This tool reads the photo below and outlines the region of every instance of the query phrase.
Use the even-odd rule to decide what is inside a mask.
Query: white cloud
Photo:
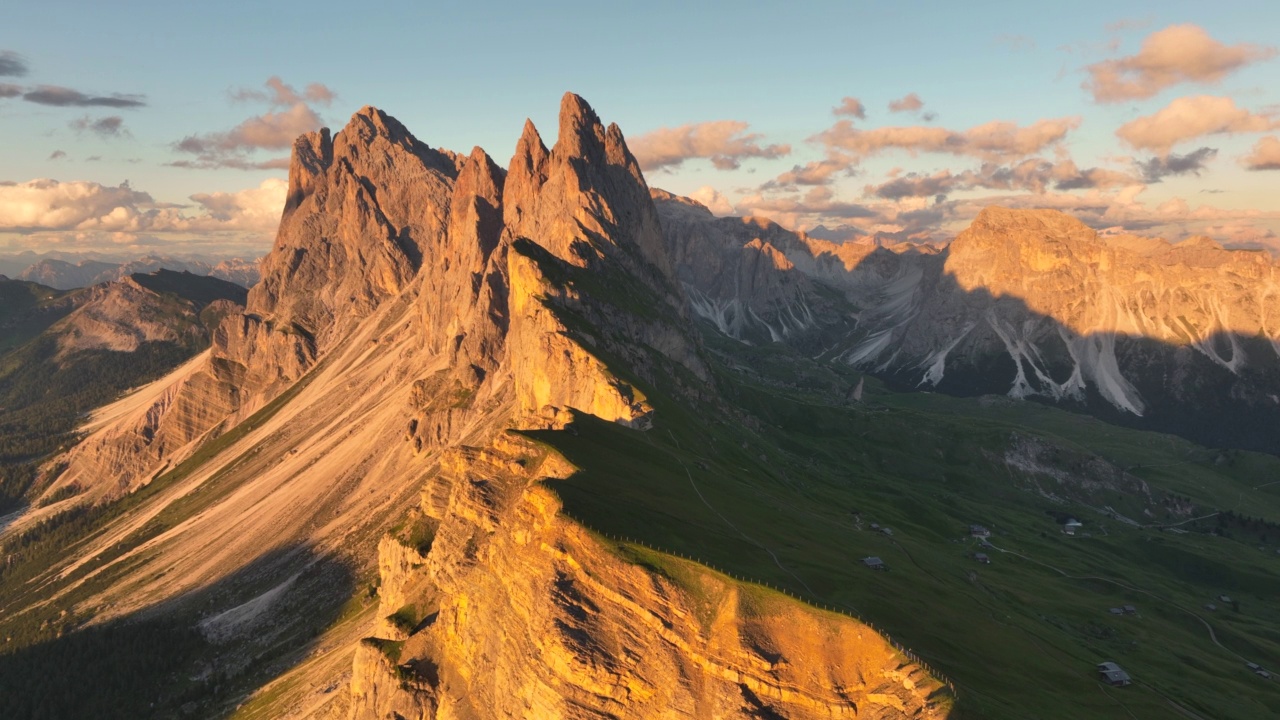
[[[738,168],[744,158],[775,158],[789,154],[791,146],[783,144],[760,145],[763,135],[747,132],[749,124],[741,121],[721,120],[680,126],[675,128],[660,128],[630,140],[628,145],[645,171],[678,167],[686,160],[701,158],[710,159],[716,168],[726,170]]]
[[[1039,120],[1025,127],[1006,121],[993,121],[961,131],[937,127],[911,126],[882,127],[864,130],[857,128],[848,120],[838,121],[834,126],[812,138],[830,151],[843,151],[858,157],[866,157],[893,149],[904,150],[911,153],[926,152],[967,156],[990,160],[1021,158],[1034,155],[1061,142],[1069,132],[1080,125],[1080,117]]]
[[[1248,155],[1241,160],[1247,169],[1256,171],[1267,170],[1280,170],[1280,139],[1275,136],[1266,136],[1259,140]]]
[[[1151,115],[1140,117],[1123,125],[1116,131],[1116,135],[1135,148],[1166,154],[1177,144],[1209,135],[1263,132],[1278,126],[1276,120],[1271,116],[1256,114],[1237,106],[1230,97],[1192,96],[1175,99],[1166,107]]]
[[[246,119],[229,131],[189,135],[172,145],[177,152],[196,156],[194,160],[172,161],[171,166],[189,168],[284,169],[288,167],[288,158],[255,159],[251,156],[258,150],[287,150],[298,136],[322,127],[323,123],[313,104],[329,105],[336,96],[328,87],[314,82],[300,93],[277,77],[272,77],[265,84],[267,91],[242,89],[232,94],[232,99],[239,102],[262,102],[271,105],[272,111]]]
[[[1091,78],[1082,86],[1091,92],[1097,102],[1118,102],[1151,97],[1167,87],[1184,82],[1214,83],[1247,64],[1272,57],[1277,53],[1274,48],[1246,44],[1226,45],[1212,38],[1200,27],[1190,24],[1171,26],[1154,33],[1147,38],[1137,54],[1094,64],[1086,68]]]
[[[271,178],[256,187],[233,193],[222,192],[192,195],[193,207],[156,202],[149,193],[134,189],[127,184],[111,187],[92,182],[39,179],[21,183],[0,184],[0,234],[24,236],[75,244],[147,244],[147,238],[160,242],[155,236],[175,238],[197,234],[217,234],[228,243],[261,247],[268,243],[278,224],[287,188],[285,180]]]
[[[727,197],[711,186],[703,186],[691,193],[689,197],[705,206],[714,214],[718,216],[725,216],[734,214],[734,207]]]

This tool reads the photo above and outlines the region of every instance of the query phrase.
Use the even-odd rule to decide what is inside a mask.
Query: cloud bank
[[[639,136],[629,141],[629,146],[644,171],[679,168],[685,161],[696,159],[709,159],[715,168],[723,170],[737,169],[743,160],[751,158],[775,158],[787,155],[791,150],[790,145],[780,144],[761,145],[763,136],[757,133],[748,133],[749,124],[741,121],[721,120],[679,126],[674,128],[661,128]]]

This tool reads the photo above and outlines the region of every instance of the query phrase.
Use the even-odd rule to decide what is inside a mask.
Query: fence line
[[[625,543],[641,547],[651,551],[675,557],[702,565],[713,571],[739,582],[761,586],[782,594],[792,599],[826,611],[846,616],[868,627],[874,632],[881,636],[893,647],[947,687],[953,697],[958,700],[959,694],[952,680],[943,673],[934,668],[917,654],[895,639],[886,631],[878,627],[855,611],[845,608],[833,606],[813,598],[803,598],[786,588],[780,587],[763,580],[753,580],[722,569],[707,561],[687,555],[681,552],[659,548],[642,541],[601,531],[566,512],[562,506],[560,513],[591,532],[616,543]]]

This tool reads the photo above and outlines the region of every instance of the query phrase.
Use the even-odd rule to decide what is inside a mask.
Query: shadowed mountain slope
[[[1143,237],[1101,237],[1079,221],[1057,212],[987,208],[947,247],[835,245],[756,219],[716,218],[693,202],[656,191],[672,253],[680,257],[695,311],[724,334],[746,342],[786,341],[809,355],[871,372],[902,388],[933,388],[960,395],[995,393],[1059,403],[1129,425],[1175,432],[1208,444],[1280,452],[1280,436],[1271,430],[1280,419],[1280,272],[1266,253],[1225,249],[1203,237],[1174,245]]]

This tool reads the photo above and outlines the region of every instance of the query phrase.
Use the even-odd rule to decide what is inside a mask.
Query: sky
[[[364,104],[383,108],[429,145],[465,152],[478,144],[505,165],[527,116],[552,140],[560,97],[567,90],[585,96],[605,121],[620,124],[651,185],[694,197],[719,214],[761,215],[823,236],[937,242],[953,237],[986,205],[1059,208],[1103,232],[1156,235],[1173,241],[1204,233],[1229,246],[1280,248],[1280,2],[1075,2],[1053,8],[1027,2],[620,2],[366,2],[181,3],[18,0],[6,6],[0,49],[0,253],[24,250],[258,256],[269,248],[282,209],[291,139],[321,125],[337,130]]]

